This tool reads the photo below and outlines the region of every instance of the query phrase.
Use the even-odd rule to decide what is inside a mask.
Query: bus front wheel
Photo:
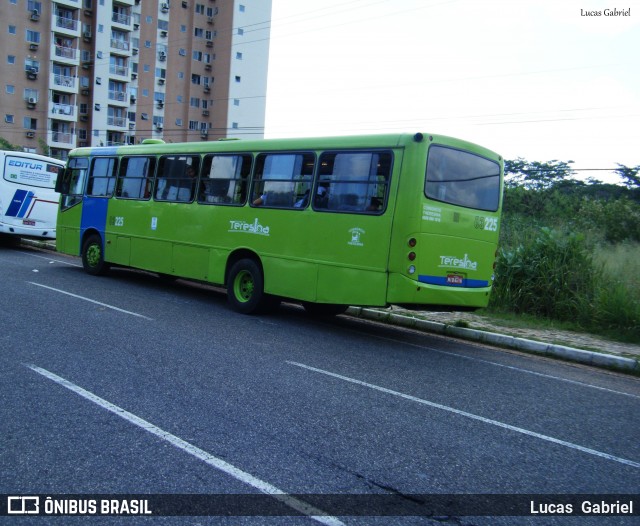
[[[228,301],[231,307],[238,312],[246,314],[251,314],[259,312],[265,304],[264,281],[261,268],[253,259],[242,259],[233,264],[229,272],[228,281]]]
[[[82,249],[82,261],[84,270],[91,275],[105,275],[109,269],[109,265],[104,260],[104,256],[101,237],[96,234],[92,234],[84,241]]]

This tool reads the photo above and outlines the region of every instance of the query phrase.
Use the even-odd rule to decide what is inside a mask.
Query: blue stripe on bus
[[[81,223],[81,236],[83,236],[85,231],[90,228],[95,229],[99,232],[104,242],[104,238],[107,218],[107,211],[109,200],[103,197],[94,197],[86,196],[83,200],[83,205]]]
[[[473,279],[463,278],[462,283],[456,284],[448,282],[447,277],[438,276],[418,275],[418,282],[434,285],[454,287],[473,288],[479,288],[488,287],[489,285],[488,281]]]
[[[19,189],[15,192],[7,211],[6,216],[22,218],[26,213],[34,196],[34,192]]]

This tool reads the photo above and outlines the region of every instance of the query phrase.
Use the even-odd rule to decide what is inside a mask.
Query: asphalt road
[[[86,276],[78,259],[36,249],[0,246],[0,357],[0,494],[243,494],[286,493],[278,499],[286,509],[298,509],[303,501],[288,494],[333,495],[371,494],[400,496],[451,494],[640,494],[640,379],[627,376],[342,317],[326,321],[310,320],[299,307],[285,305],[273,314],[255,318],[231,312],[219,290],[179,280],[171,284],[144,273],[117,269],[105,278]],[[47,524],[396,524],[638,524],[636,517],[464,517],[452,514],[429,517],[318,517],[328,500],[310,498],[312,517],[187,517],[181,518],[49,517]],[[27,523],[24,517],[2,517],[0,523]],[[380,501],[358,502],[360,508],[379,505]]]

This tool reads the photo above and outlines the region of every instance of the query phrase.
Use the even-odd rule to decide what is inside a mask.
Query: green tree
[[[618,167],[614,172],[623,179],[624,183],[628,188],[633,189],[633,188],[640,189],[640,164],[632,168],[619,163],[617,163]]]
[[[554,160],[546,162],[528,161],[522,158],[518,158],[514,160],[505,160],[505,169],[506,183],[507,187],[522,187],[529,190],[543,190],[548,189],[561,182],[569,180],[575,173],[571,167],[572,161],[562,161]]]
[[[15,151],[22,151],[22,147],[12,144],[4,138],[0,137],[0,149],[4,150]]]

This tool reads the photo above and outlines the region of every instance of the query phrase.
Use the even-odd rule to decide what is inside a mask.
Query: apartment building
[[[147,138],[160,138],[170,142],[214,140],[225,137],[262,137],[265,118],[271,0],[0,0],[0,78],[2,85],[0,96],[0,137],[29,151],[41,153],[46,149],[53,156],[65,159],[72,148],[83,146],[111,146],[137,143]]]

